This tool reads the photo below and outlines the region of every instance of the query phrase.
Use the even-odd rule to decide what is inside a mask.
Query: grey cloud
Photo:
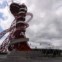
[[[32,24],[36,24],[38,27],[39,28],[38,32],[36,33],[33,32],[33,31],[31,31],[28,27],[27,33],[31,41],[33,41],[33,42],[37,42],[37,40],[41,40],[42,43],[42,39],[47,39],[47,40],[49,39],[51,42],[53,38],[54,40],[59,40],[58,42],[60,41],[61,38],[62,38],[62,28],[61,27],[62,26],[62,18],[60,18],[61,16],[58,17],[55,13],[55,10],[57,10],[58,7],[60,7],[62,5],[62,1],[61,0],[37,0],[36,1],[34,0],[34,2],[32,1],[32,4],[34,4],[35,7],[34,8],[35,10],[31,11],[33,14],[34,16],[33,20],[29,23],[32,26]],[[45,16],[43,18],[42,17],[40,17],[40,15],[37,15],[41,13],[42,14],[42,12],[45,12]],[[38,25],[41,23],[42,24],[43,23],[44,24],[44,28],[42,28],[41,26],[40,27]],[[51,29],[53,29],[54,30],[54,32],[50,32]],[[52,42],[51,45],[52,45]],[[28,3],[29,4],[29,3]],[[53,29],[54,28],[54,29]],[[46,41],[45,41],[46,42]],[[56,47],[55,47],[56,48]]]

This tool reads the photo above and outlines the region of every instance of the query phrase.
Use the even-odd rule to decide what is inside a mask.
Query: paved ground
[[[37,51],[27,52],[23,52],[15,51],[17,52],[14,51],[10,53],[7,57],[5,56],[6,57],[2,56],[4,57],[3,59],[1,55],[0,62],[62,62],[62,57],[42,57],[41,51]]]

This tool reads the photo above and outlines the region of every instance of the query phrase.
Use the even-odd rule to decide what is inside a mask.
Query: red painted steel
[[[11,45],[9,46],[9,43],[11,43],[11,41],[12,39],[19,39],[19,38],[23,38],[26,39],[25,32],[26,32],[26,28],[29,27],[29,24],[28,23],[33,17],[32,13],[29,13],[27,12],[27,8],[25,4],[21,4],[20,6],[19,4],[16,3],[13,3],[10,5],[10,10],[14,17],[15,17],[15,20],[12,22],[11,27],[9,29],[4,30],[3,32],[0,33],[0,35],[3,35],[6,34],[7,32],[10,32],[9,36],[3,41],[2,45],[0,47],[2,48],[0,48],[0,51],[3,51],[9,49],[10,50],[14,48],[15,49],[19,51],[30,51],[31,49],[27,43],[27,41],[23,41],[24,42],[16,43],[13,45],[13,47],[11,47]],[[26,19],[25,20],[26,16],[32,16],[30,17],[31,18],[26,21]],[[15,41],[14,41],[15,42]],[[8,46],[9,46],[9,47]]]

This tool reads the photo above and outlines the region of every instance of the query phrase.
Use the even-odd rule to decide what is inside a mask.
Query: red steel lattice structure
[[[5,30],[3,32],[0,33],[0,38],[2,38],[3,35],[5,35],[7,32],[10,32],[10,34],[8,35],[8,37],[3,41],[2,45],[0,46],[0,50],[1,52],[5,52],[5,51],[8,52],[8,48],[9,50],[15,49],[20,51],[28,51],[32,49],[28,45],[27,43],[28,40],[26,40],[27,39],[25,35],[26,29],[30,25],[28,23],[33,17],[32,13],[29,13],[27,12],[27,8],[25,4],[21,4],[20,6],[19,4],[16,3],[13,3],[10,5],[10,10],[14,17],[15,17],[15,20],[12,22],[12,24],[11,24],[10,28]],[[15,39],[20,39],[19,43],[17,42],[11,45],[10,45],[11,42],[15,42],[15,41],[10,41]],[[26,16],[31,16],[29,20],[25,21],[26,20]],[[23,39],[23,41],[20,40]],[[25,39],[25,40],[24,40]],[[10,45],[10,46],[9,45]]]

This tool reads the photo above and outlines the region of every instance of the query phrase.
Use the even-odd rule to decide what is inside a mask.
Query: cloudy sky
[[[31,48],[36,48],[34,47],[39,48],[58,48],[62,49],[62,0],[14,0],[14,2],[20,3],[18,4],[25,3],[26,4],[28,8],[28,12],[31,12],[33,14],[33,18],[29,23],[30,26],[29,27],[28,29],[27,27],[26,36],[30,38],[29,42],[27,43],[29,44]],[[0,32],[10,27],[11,23],[14,19],[13,15],[10,13],[9,6],[11,4],[11,0],[0,0]],[[0,38],[0,42],[1,44],[2,40],[8,35],[5,35],[1,40]]]

